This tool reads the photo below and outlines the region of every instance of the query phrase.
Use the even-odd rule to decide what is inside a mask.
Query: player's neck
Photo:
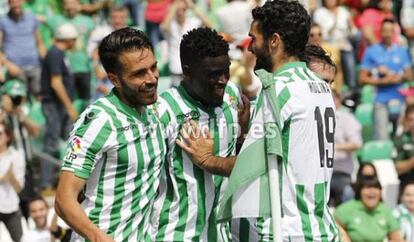
[[[279,68],[288,63],[293,62],[299,61],[299,58],[295,56],[290,56],[285,53],[278,53],[272,56],[273,62],[272,73],[276,72]]]

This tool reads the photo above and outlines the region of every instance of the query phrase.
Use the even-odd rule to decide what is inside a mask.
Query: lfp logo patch
[[[76,153],[81,150],[81,142],[79,138],[78,137],[74,137],[70,142],[71,151],[74,153]]]

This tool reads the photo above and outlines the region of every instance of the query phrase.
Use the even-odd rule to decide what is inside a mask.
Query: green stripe
[[[114,193],[114,202],[111,208],[110,223],[107,233],[112,235],[115,231],[119,225],[121,221],[121,216],[120,212],[122,208],[122,199],[123,201],[125,191],[124,188],[125,181],[128,168],[129,156],[126,147],[118,149],[117,156],[117,161],[115,178]],[[122,123],[117,117],[116,113],[110,108],[103,105],[99,105],[107,112],[112,119],[115,127],[123,127]],[[127,142],[124,133],[121,131],[117,130],[117,138],[118,144],[126,144]]]
[[[325,200],[325,192],[326,182],[322,183],[315,184],[314,189],[315,199],[314,197],[315,203],[315,211],[314,211],[317,222],[318,220],[319,229],[321,236],[322,242],[326,242],[328,241],[328,237],[323,219],[324,215],[326,201]]]
[[[236,135],[237,136],[234,124],[233,114],[232,112],[233,108],[227,104],[224,104],[224,106],[223,111],[226,123],[227,129],[227,143],[228,141],[226,155],[227,156],[231,155],[235,147],[237,139]]]
[[[104,154],[102,165],[99,177],[99,181],[97,191],[97,196],[94,207],[90,212],[88,217],[90,218],[90,219],[95,225],[99,225],[99,218],[101,214],[103,206],[104,190],[104,179],[105,169],[107,161],[107,156],[108,155]]]
[[[311,224],[309,214],[309,210],[306,203],[304,196],[305,186],[303,185],[297,184],[295,185],[296,189],[296,199],[297,205],[300,215],[301,218],[302,228],[304,236],[306,242],[311,241],[309,242],[313,241],[313,237]]]
[[[301,80],[307,80],[307,78],[306,77],[302,75],[302,72],[301,74],[298,68],[295,68],[294,70],[294,74],[298,76]]]
[[[277,101],[279,106],[279,110],[282,110],[285,105],[289,100],[291,96],[289,89],[285,86],[282,90],[277,97],[278,100]]]
[[[88,178],[91,173],[93,168],[96,165],[94,164],[95,160],[96,154],[98,154],[107,140],[112,131],[112,128],[109,122],[110,121],[106,121],[104,125],[100,130],[95,138],[88,148],[86,152],[85,159],[82,166],[82,170],[78,171],[80,170],[75,171],[75,174],[78,175],[83,176],[81,175],[85,175],[87,176],[83,178]]]
[[[239,221],[239,241],[242,242],[249,242],[250,225],[249,221],[245,218],[240,218]]]
[[[140,193],[142,185],[141,177],[142,171],[140,170],[144,169],[144,165],[145,159],[143,155],[143,151],[142,147],[141,142],[135,142],[135,149],[137,157],[137,162],[136,175],[134,179],[134,183],[136,191],[132,195],[131,210],[131,214],[127,220],[125,221],[128,221],[123,231],[123,238],[126,239],[128,238],[132,231],[132,227],[133,219],[137,214],[140,209],[139,206],[140,197]],[[140,137],[140,133],[139,133],[138,129],[132,129],[133,135],[135,137]],[[127,118],[130,123],[131,121],[129,115]]]
[[[169,211],[171,207],[172,201],[174,197],[174,190],[172,184],[172,180],[169,172],[169,163],[165,161],[166,178],[167,185],[166,188],[166,194],[162,209],[161,210],[159,222],[160,225],[167,225],[169,221]],[[167,226],[161,226],[158,231],[156,239],[158,241],[163,240],[165,236],[165,233]]]
[[[285,168],[285,172],[287,172],[287,168],[288,164],[287,165],[289,158],[289,150],[290,134],[291,118],[289,118],[289,119],[285,121],[284,126],[282,132],[282,140],[283,160],[283,164]]]
[[[77,128],[75,132],[75,136],[82,137],[83,137],[86,132],[89,128],[93,122],[87,122],[86,125],[83,121],[82,124]],[[90,108],[92,109],[87,113],[92,112],[100,112],[102,111],[98,109],[94,109]],[[85,116],[87,115],[86,113]]]
[[[201,234],[206,223],[205,219],[206,215],[206,193],[205,189],[204,172],[202,169],[196,166],[193,166],[193,171],[194,177],[197,183],[197,214],[196,223],[195,234],[193,238],[194,241],[199,241],[200,239],[200,234]]]
[[[172,110],[176,117],[183,113],[183,112],[180,108],[179,104],[175,101],[175,96],[174,98],[170,92],[163,92],[165,93],[161,94],[161,97],[164,98],[164,99],[168,105]]]

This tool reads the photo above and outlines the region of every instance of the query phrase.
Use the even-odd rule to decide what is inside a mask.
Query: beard
[[[263,69],[269,72],[272,72],[273,66],[272,60],[270,54],[267,52],[263,50],[262,50],[255,52],[256,56],[256,63],[254,68],[255,72],[256,70]]]
[[[147,86],[141,87],[132,87],[128,85],[128,84],[121,80],[120,82],[121,84],[122,95],[131,106],[143,106],[153,104],[156,100],[148,96],[148,92],[143,92],[142,93],[141,88],[145,89],[146,87]],[[148,86],[149,87],[152,85]]]

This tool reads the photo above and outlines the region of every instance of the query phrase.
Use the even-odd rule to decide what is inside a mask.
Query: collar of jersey
[[[110,93],[108,94],[107,98],[110,102],[114,104],[116,108],[120,110],[122,112],[130,115],[136,118],[143,123],[147,125],[148,123],[148,113],[147,115],[148,110],[145,106],[144,109],[145,110],[141,113],[140,113],[134,108],[130,106],[125,103],[116,95],[115,90],[116,89],[112,89]]]
[[[305,62],[297,61],[295,62],[289,62],[284,64],[275,71],[273,75],[276,75],[281,73],[282,72],[286,71],[288,69],[295,68],[299,67],[306,68],[307,66]]]
[[[202,103],[192,98],[185,89],[183,85],[181,84],[180,84],[177,89],[179,93],[183,98],[187,105],[189,105],[193,108],[195,109],[198,108],[209,114],[214,114],[214,107],[208,107],[210,108],[205,107]],[[188,102],[185,101],[188,100]],[[223,103],[224,105],[224,102]]]

